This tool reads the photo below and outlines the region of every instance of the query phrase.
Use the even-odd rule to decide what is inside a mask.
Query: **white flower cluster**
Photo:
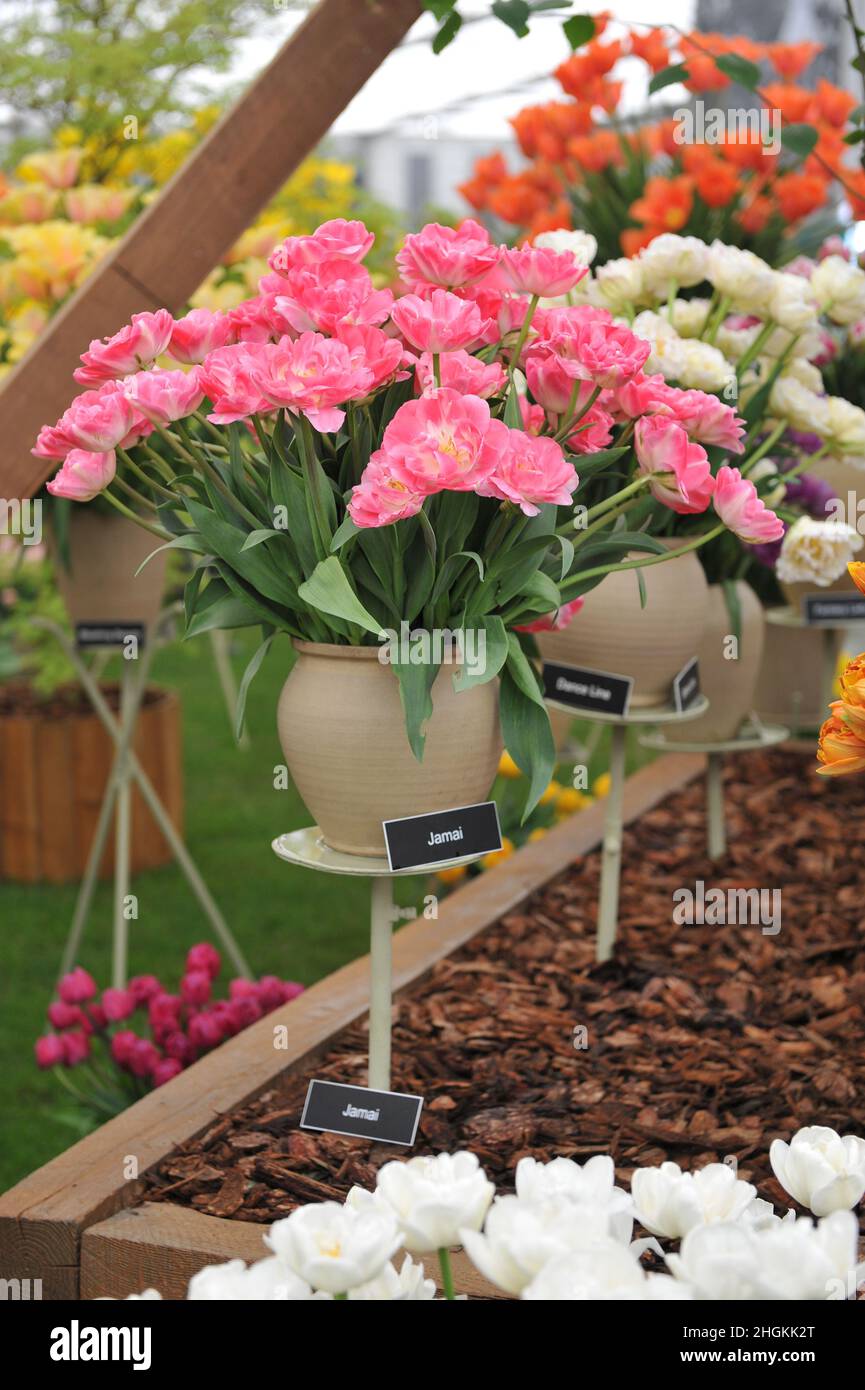
[[[712,392],[743,405],[768,381],[773,381],[767,413],[771,419],[820,436],[834,455],[857,460],[865,456],[865,411],[842,398],[825,395],[821,374],[811,363],[825,346],[821,317],[839,324],[853,324],[865,316],[865,272],[838,255],[825,258],[808,275],[775,270],[754,253],[716,241],[710,245],[695,237],[666,233],[657,237],[635,257],[611,260],[582,281],[576,290],[584,302],[611,310],[653,345],[646,372],[659,372],[680,386]],[[707,284],[713,297],[681,298],[678,292]]]
[[[854,527],[834,519],[820,520],[803,515],[789,528],[784,537],[775,568],[778,579],[784,583],[810,583],[824,588],[846,574],[848,564],[862,547],[863,541]]]
[[[273,1255],[247,1268],[240,1259],[203,1269],[190,1280],[188,1300],[288,1301],[339,1298],[374,1301],[430,1301],[437,1289],[411,1254],[443,1253],[460,1243],[479,1271],[506,1294],[528,1300],[821,1300],[850,1298],[865,1274],[865,1265],[857,1266],[858,1222],[852,1211],[865,1194],[865,1140],[815,1125],[798,1131],[789,1144],[776,1139],[769,1150],[773,1172],[787,1192],[821,1219],[816,1223],[789,1210],[783,1218],[726,1164],[713,1163],[691,1174],[672,1162],[634,1170],[630,1194],[615,1185],[613,1158],[599,1154],[582,1165],[563,1157],[544,1164],[528,1156],[517,1163],[515,1195],[497,1196],[474,1155],[465,1152],[389,1162],[379,1171],[375,1192],[353,1187],[343,1206],[332,1201],[302,1207],[273,1226],[265,1239]],[[647,1248],[664,1259],[670,1274],[648,1272],[640,1261]],[[682,1242],[678,1251],[665,1252],[656,1237]],[[631,1241],[635,1219],[652,1237]],[[401,1246],[408,1251],[398,1269],[391,1260]],[[159,1298],[157,1291],[148,1290],[137,1298]]]

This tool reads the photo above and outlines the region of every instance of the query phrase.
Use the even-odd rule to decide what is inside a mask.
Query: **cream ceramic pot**
[[[416,761],[407,738],[397,679],[391,667],[379,661],[379,648],[296,642],[297,660],[283,688],[278,705],[278,731],[289,772],[328,845],[343,852],[366,856],[384,855],[383,821],[471,804],[485,799],[495,777],[502,747],[498,713],[498,681],[494,680],[457,694],[452,687],[455,665],[443,665],[432,688],[433,714],[428,723],[423,761]]]
[[[85,506],[78,506],[71,512],[69,530],[69,569],[60,561],[56,539],[52,543],[58,586],[73,623],[144,624],[151,628],[159,618],[165,587],[168,552],[164,551],[152,559],[137,577],[138,566],[160,545],[159,540],[143,528],[119,515],[107,515]]]
[[[705,715],[680,725],[672,725],[664,732],[667,740],[721,742],[734,739],[740,727],[754,709],[755,692],[763,654],[765,623],[762,605],[748,584],[739,580],[736,585],[741,620],[738,644],[734,646],[735,635],[722,585],[709,585],[707,621],[698,650],[701,690],[709,698],[710,708]]]
[[[615,570],[586,595],[584,606],[564,631],[539,634],[539,648],[545,660],[634,677],[631,708],[659,706],[671,701],[673,679],[698,651],[707,617],[708,586],[698,557],[692,552],[678,558],[642,568],[646,593],[646,606],[642,608],[636,570]],[[675,549],[682,541],[669,540],[669,548]]]

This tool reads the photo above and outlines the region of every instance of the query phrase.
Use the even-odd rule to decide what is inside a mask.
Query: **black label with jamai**
[[[420,867],[458,858],[478,856],[499,850],[502,846],[497,807],[492,800],[449,810],[434,812],[383,822],[389,868],[393,871]]]
[[[865,621],[865,596],[858,594],[825,594],[814,593],[805,596],[802,600],[802,616],[808,625],[843,626],[849,623]]]
[[[546,699],[565,705],[576,710],[620,716],[627,716],[634,680],[630,676],[544,661],[543,670],[544,695]]]
[[[302,1128],[345,1134],[408,1147],[414,1143],[423,1103],[422,1097],[312,1079],[309,1085],[300,1124]]]
[[[135,640],[139,648],[144,646],[146,638],[146,625],[140,622],[125,623],[121,622],[97,622],[77,622],[75,626],[75,639],[77,647],[81,649],[117,647],[123,647],[131,639]]]

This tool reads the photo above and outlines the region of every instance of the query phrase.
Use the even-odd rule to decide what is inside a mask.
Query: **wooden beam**
[[[335,120],[421,14],[420,0],[321,0],[257,80],[200,145],[155,202],[140,217],[68,304],[60,311],[0,389],[0,496],[11,499],[31,497],[57,466],[29,454],[42,423],[54,423],[78,390],[71,376],[90,340],[117,332],[135,312],[163,307],[178,311],[298,165],[315,148]]]
[[[238,1258],[251,1264],[273,1253],[264,1245],[265,1225],[213,1217],[185,1207],[164,1203],[149,1203],[124,1211],[85,1230],[82,1241],[80,1296],[84,1301],[105,1297],[120,1299],[153,1287],[166,1299],[183,1300],[191,1277],[206,1265],[223,1263]],[[476,1299],[503,1298],[503,1293],[483,1277],[461,1250],[452,1254],[452,1269],[456,1291]],[[436,1255],[412,1257],[424,1264],[425,1273],[441,1289],[440,1267]],[[393,1257],[398,1268],[403,1260],[402,1250]]]
[[[138,1202],[145,1187],[139,1176],[207,1128],[215,1119],[259,1094],[287,1071],[307,1070],[335,1036],[367,1013],[369,998],[369,956],[354,961],[315,984],[295,1000],[263,1018],[49,1162],[0,1197],[0,1278],[41,1277],[44,1298],[70,1298],[69,1282],[78,1275],[83,1231]],[[491,872],[472,879],[443,902],[434,930],[422,917],[395,933],[393,955],[394,992],[421,981],[439,960],[451,954],[566,869],[576,859],[597,849],[603,836],[604,802],[600,801],[557,826],[539,841],[526,845]],[[623,823],[631,823],[702,771],[706,761],[698,754],[671,753],[643,767],[625,782]],[[287,1045],[278,1051],[274,1046],[274,1027],[284,1026]],[[287,895],[291,876],[300,870],[286,869]]]

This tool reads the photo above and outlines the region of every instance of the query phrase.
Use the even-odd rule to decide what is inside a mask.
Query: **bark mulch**
[[[702,780],[671,797],[626,832],[618,946],[615,960],[599,967],[593,960],[599,856],[594,852],[433,970],[431,977],[400,998],[395,1011],[393,1089],[426,1096],[415,1153],[468,1148],[476,1153],[500,1191],[511,1190],[518,1158],[614,1154],[620,1181],[627,1182],[634,1167],[671,1159],[688,1168],[736,1155],[741,1174],[784,1209],[791,1204],[771,1174],[767,1155],[770,1141],[815,1122],[865,1136],[865,777],[826,781],[813,774],[813,759],[790,749],[727,760],[729,853],[718,867],[706,858]],[[146,1198],[186,1204],[208,1214],[267,1224],[306,1201],[341,1199],[353,1183],[373,1187],[377,1167],[406,1151],[297,1128],[309,1076],[298,1074],[221,1120],[158,1167]],[[700,881],[709,889],[781,889],[781,932],[764,935],[760,925],[676,925],[672,893]],[[342,1032],[314,1071],[320,1078],[365,1084],[365,1024]]]

